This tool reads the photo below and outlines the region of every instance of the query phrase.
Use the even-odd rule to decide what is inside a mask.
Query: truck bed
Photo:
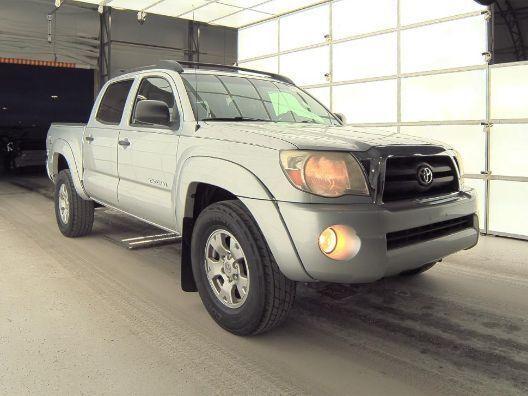
[[[57,151],[52,148],[58,145],[67,145],[71,151],[73,159],[78,169],[82,162],[82,152],[83,136],[86,124],[76,123],[52,123],[49,129],[46,141],[46,151],[48,156]]]

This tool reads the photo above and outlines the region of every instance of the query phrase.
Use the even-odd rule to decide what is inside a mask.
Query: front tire
[[[78,195],[75,189],[70,171],[68,170],[61,170],[58,176],[55,188],[55,213],[58,226],[61,233],[67,237],[80,237],[89,234],[92,229],[94,218],[94,203],[90,200],[85,200]]]
[[[233,200],[220,202],[209,206],[200,213],[193,230],[191,245],[193,275],[202,301],[210,315],[222,328],[237,335],[254,335],[268,331],[280,325],[286,318],[293,304],[295,296],[296,283],[286,278],[280,271],[257,224],[249,212],[240,201]]]

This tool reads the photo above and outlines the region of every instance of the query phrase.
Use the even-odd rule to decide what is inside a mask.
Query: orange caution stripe
[[[76,63],[66,62],[49,61],[41,60],[26,59],[10,58],[6,58],[0,57],[0,63],[15,64],[35,66],[57,67],[62,68],[76,68]]]

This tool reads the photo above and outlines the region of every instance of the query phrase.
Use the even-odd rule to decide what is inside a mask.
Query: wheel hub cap
[[[215,230],[208,238],[205,248],[205,269],[209,283],[216,297],[226,306],[230,308],[237,308],[243,305],[246,300],[249,291],[250,281],[246,257],[239,243],[236,239],[230,232],[223,230]]]
[[[224,264],[224,271],[227,276],[233,275],[232,274],[232,269],[230,263],[227,261],[225,261]]]
[[[59,201],[59,212],[61,220],[63,224],[67,224],[69,220],[69,208],[70,204],[69,202],[68,191],[65,184],[60,185],[58,201]]]

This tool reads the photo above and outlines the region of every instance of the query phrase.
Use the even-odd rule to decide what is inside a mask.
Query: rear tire
[[[74,186],[71,174],[69,170],[61,170],[58,176],[55,188],[55,213],[58,226],[61,233],[67,237],[79,237],[84,236],[90,233],[92,229],[94,218],[94,202],[90,200],[86,200],[80,197],[77,193]]]
[[[210,315],[222,328],[237,335],[254,335],[268,331],[280,325],[286,318],[294,302],[296,287],[296,283],[286,278],[279,269],[258,226],[250,213],[240,201],[232,200],[212,204],[200,213],[193,229],[191,247],[193,275],[202,301]],[[217,242],[216,236],[228,247],[224,256],[218,255],[213,246]],[[232,301],[227,301],[222,295],[224,282],[233,295]],[[211,275],[211,253],[214,257],[216,265],[222,266],[216,275]],[[230,285],[245,277],[245,294],[237,284],[232,290]],[[239,269],[238,275],[233,275],[233,268]],[[231,264],[226,264],[222,257],[231,262]],[[210,261],[206,262],[206,254]]]

